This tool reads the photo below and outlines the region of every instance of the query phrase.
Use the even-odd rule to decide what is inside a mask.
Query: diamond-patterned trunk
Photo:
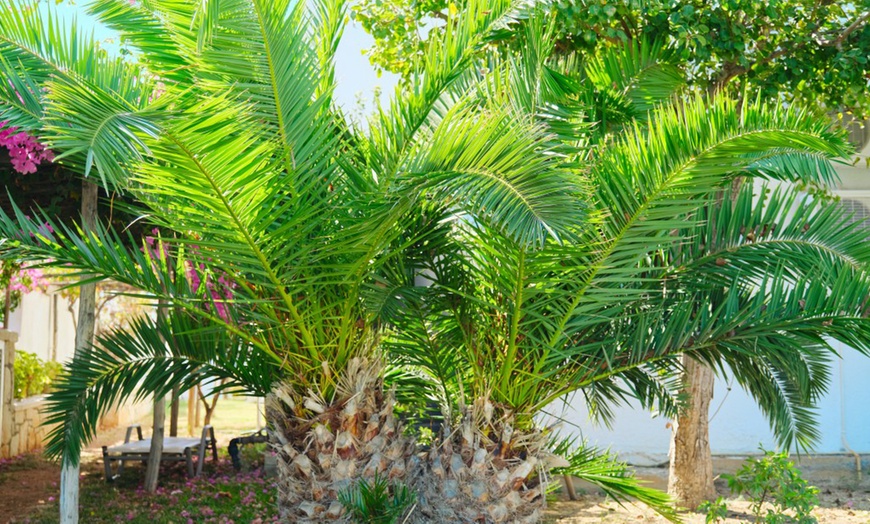
[[[416,522],[437,523],[472,523],[479,524],[506,523],[533,524],[540,519],[545,503],[547,472],[554,467],[567,465],[564,460],[547,452],[547,438],[537,430],[525,431],[515,430],[510,416],[493,417],[493,405],[487,401],[479,400],[473,406],[465,408],[463,417],[458,428],[454,428],[440,444],[432,447],[426,455],[423,473],[414,479],[418,507],[414,516]]]
[[[272,426],[272,439],[278,461],[278,505],[282,521],[302,524],[311,523],[345,522],[344,510],[336,497],[354,481],[362,479],[385,478],[406,483],[410,470],[419,469],[414,440],[402,434],[401,425],[393,414],[394,400],[392,393],[384,391],[380,363],[362,359],[352,359],[340,380],[334,400],[330,402],[312,393],[302,396],[286,386],[277,386],[267,403],[267,416]]]

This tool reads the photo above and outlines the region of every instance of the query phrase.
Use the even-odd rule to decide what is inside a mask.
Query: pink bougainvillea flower
[[[0,121],[0,146],[5,147],[9,153],[12,166],[18,173],[27,174],[35,173],[39,165],[44,162],[51,162],[55,159],[53,153],[47,149],[33,136],[25,132],[19,132],[17,127],[8,127],[9,121]]]

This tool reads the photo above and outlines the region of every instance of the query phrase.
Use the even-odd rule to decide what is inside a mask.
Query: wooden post
[[[194,429],[200,427],[200,421],[201,405],[199,391],[199,387],[195,387],[194,390],[196,390],[194,395],[195,399],[194,423],[193,424]]]
[[[60,493],[60,524],[77,524],[79,509],[79,466],[80,456],[72,456],[65,453],[62,458],[61,464]],[[92,344],[95,326],[96,294],[96,283],[82,285],[79,289],[80,295],[78,300],[79,308],[76,330],[74,359],[78,357],[82,352]],[[86,233],[93,230],[97,220],[98,186],[87,179],[82,181],[82,199],[81,203],[82,227]]]
[[[195,414],[195,408],[198,401],[196,397],[196,387],[191,387],[188,392],[187,419],[188,436],[193,436],[195,428],[194,418]]]
[[[172,395],[170,417],[170,426],[169,433],[170,437],[177,437],[178,431],[179,407],[180,388],[177,386],[172,389]]]
[[[146,491],[150,493],[156,492],[159,476],[159,472],[162,456],[165,422],[166,401],[165,397],[154,397],[153,418],[151,445],[146,466],[146,472],[144,484]],[[158,305],[157,315],[159,320],[164,319],[167,312],[165,302],[161,300]]]

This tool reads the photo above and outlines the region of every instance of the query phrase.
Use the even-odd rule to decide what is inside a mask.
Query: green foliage
[[[265,459],[265,453],[271,452],[271,449],[268,443],[253,443],[240,446],[239,451],[242,466],[245,471],[251,471],[259,468],[263,468]]]
[[[489,401],[491,420],[507,422],[520,433],[534,430],[541,409],[575,391],[605,420],[611,407],[628,398],[675,413],[678,360],[686,352],[721,369],[733,369],[738,382],[755,396],[783,444],[809,445],[816,435],[812,405],[826,386],[833,340],[870,352],[870,322],[865,315],[870,249],[862,232],[821,199],[800,200],[791,189],[753,194],[754,184],[731,190],[735,178],[826,184],[832,180],[830,162],[852,153],[842,136],[800,106],[719,94],[676,97],[685,88],[684,63],[666,39],[634,39],[628,46],[602,47],[586,60],[560,52],[557,27],[544,11],[522,11],[515,2],[474,0],[447,10],[444,31],[431,32],[407,78],[363,130],[352,127],[331,102],[335,51],[347,7],[343,2],[220,0],[201,10],[184,2],[99,0],[88,5],[95,16],[119,32],[135,63],[106,60],[74,32],[48,31],[53,12],[0,9],[0,45],[2,72],[12,85],[31,86],[21,97],[0,88],[4,115],[47,136],[53,149],[83,174],[94,168],[110,182],[126,177],[142,223],[158,229],[157,240],[140,246],[127,235],[102,223],[86,230],[19,210],[0,214],[0,255],[71,268],[92,280],[110,279],[136,288],[169,312],[104,335],[76,358],[50,401],[53,429],[47,452],[75,462],[84,442],[94,435],[99,414],[121,398],[157,394],[208,380],[258,396],[284,381],[302,417],[309,391],[339,404],[337,381],[350,359],[386,350],[395,367],[388,378],[402,401],[437,403],[450,427],[461,407]],[[640,490],[614,460],[581,446],[560,451],[573,459],[574,471],[611,491],[641,498],[668,514],[667,499]],[[364,486],[373,506],[391,489]],[[231,298],[204,292],[218,283],[233,291]],[[518,52],[490,45],[507,34]]]
[[[62,364],[52,361],[46,362],[39,358],[36,354],[18,350],[15,355],[14,368],[14,398],[20,399],[49,392],[63,370]]]
[[[760,458],[749,458],[734,475],[724,475],[732,492],[746,496],[752,503],[751,507],[757,522],[764,522],[768,524],[783,524],[787,523],[806,524],[815,524],[818,520],[810,513],[818,504],[818,489],[810,485],[802,477],[800,471],[788,457],[788,453],[779,453],[763,450],[764,456]],[[764,507],[765,503],[772,505],[772,509]]]
[[[633,471],[623,462],[619,461],[615,455],[608,450],[599,449],[573,437],[560,439],[556,438],[552,440],[549,447],[551,452],[567,461],[567,466],[555,468],[551,471],[552,475],[567,475],[595,485],[616,501],[622,503],[635,499],[655,509],[663,516],[674,523],[680,520],[669,496],[661,491],[644,486],[643,481],[636,478]]]
[[[723,497],[717,497],[716,501],[705,501],[698,507],[698,511],[705,515],[705,524],[716,524],[722,521],[724,521],[727,516],[727,507]]]
[[[358,524],[395,524],[404,516],[415,500],[415,494],[400,482],[392,482],[377,475],[370,481],[363,479],[357,481],[337,495],[340,502],[348,512],[352,521]]]
[[[823,105],[830,110],[853,110],[864,115],[870,107],[866,93],[870,68],[870,33],[866,2],[818,2],[811,0],[792,0],[776,2],[759,2],[752,0],[730,0],[726,2],[640,0],[560,0],[549,4],[556,25],[557,51],[564,54],[577,53],[585,57],[593,56],[606,48],[649,39],[661,41],[674,51],[679,63],[689,74],[689,81],[701,90],[721,88],[733,82],[736,88],[766,97]],[[358,3],[353,13],[376,41],[368,55],[374,64],[386,70],[407,74],[410,70],[408,58],[424,45],[426,36],[444,31],[451,5],[461,7],[464,2],[393,0],[365,1]],[[510,36],[502,40],[504,48],[519,49]]]

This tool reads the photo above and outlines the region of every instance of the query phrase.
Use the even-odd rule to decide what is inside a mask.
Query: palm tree
[[[98,224],[91,232],[53,223],[49,234],[42,217],[0,216],[4,255],[70,266],[97,279],[110,278],[142,289],[144,297],[171,305],[171,313],[106,336],[71,364],[71,373],[51,400],[57,423],[48,451],[74,463],[102,408],[136,390],[160,395],[194,380],[224,380],[225,386],[272,396],[267,414],[280,455],[279,505],[287,520],[317,522],[341,517],[337,496],[354,478],[380,475],[415,486],[424,521],[536,521],[551,468],[572,468],[552,452],[563,451],[589,471],[605,471],[613,465],[553,443],[554,432],[538,428],[536,415],[553,401],[579,390],[604,414],[609,401],[630,395],[674,409],[672,375],[681,352],[740,369],[743,382],[770,406],[785,435],[809,437],[802,409],[818,388],[827,335],[865,349],[868,330],[862,314],[867,254],[848,225],[816,202],[769,196],[749,211],[783,218],[766,243],[745,247],[739,234],[720,238],[729,260],[672,256],[708,226],[703,211],[735,175],[804,180],[847,151],[843,141],[805,112],[748,104],[740,110],[724,98],[665,104],[675,85],[673,69],[651,63],[652,49],[633,50],[585,67],[549,61],[549,33],[536,17],[517,56],[487,58],[487,73],[477,66],[488,37],[513,19],[516,7],[508,2],[471,2],[419,60],[418,71],[369,122],[368,132],[350,128],[331,102],[333,60],[346,5],[241,0],[206,3],[96,1],[91,12],[121,33],[137,59],[137,75],[124,60],[77,70],[56,59],[59,49],[78,57],[73,41],[60,32],[41,39],[31,28],[51,27],[43,11],[18,9],[6,0],[0,19],[2,42],[28,59],[3,60],[3,76],[18,89],[3,96],[6,111],[88,172],[119,173],[142,204],[141,215],[162,232],[157,250]],[[393,392],[383,389],[381,346],[403,367],[395,383],[406,396],[412,384],[444,405],[444,431],[422,460],[394,411]],[[718,308],[700,307],[713,282],[724,292]],[[221,277],[232,296],[195,284]],[[40,109],[23,117],[29,98],[15,92],[33,93]],[[604,128],[594,115],[625,115]],[[814,216],[810,229],[790,219]],[[618,489],[620,480],[597,479]]]
[[[823,185],[831,181],[830,161],[848,153],[846,142],[812,114],[755,101],[739,105],[723,97],[670,99],[680,73],[656,60],[662,48],[639,43],[605,55],[580,68],[571,61],[549,62],[546,31],[532,23],[521,45],[526,53],[491,66],[496,73],[482,81],[490,103],[533,115],[552,132],[572,160],[584,163],[591,191],[585,223],[536,244],[518,242],[486,224],[470,220],[452,227],[447,244],[416,260],[431,284],[424,292],[414,285],[416,272],[398,271],[382,286],[398,299],[389,307],[396,332],[386,343],[396,359],[430,381],[418,394],[434,396],[445,407],[440,446],[429,449],[428,472],[418,487],[421,511],[434,521],[451,522],[534,522],[539,517],[549,470],[559,463],[551,454],[550,431],[540,426],[540,415],[551,404],[577,391],[598,414],[607,419],[611,405],[629,397],[673,415],[679,413],[681,354],[731,373],[758,400],[782,446],[808,446],[817,435],[811,405],[825,387],[834,339],[868,352],[867,291],[870,254],[863,234],[824,199],[800,198],[795,188],[730,187],[736,177]],[[598,127],[588,130],[589,114]]]

